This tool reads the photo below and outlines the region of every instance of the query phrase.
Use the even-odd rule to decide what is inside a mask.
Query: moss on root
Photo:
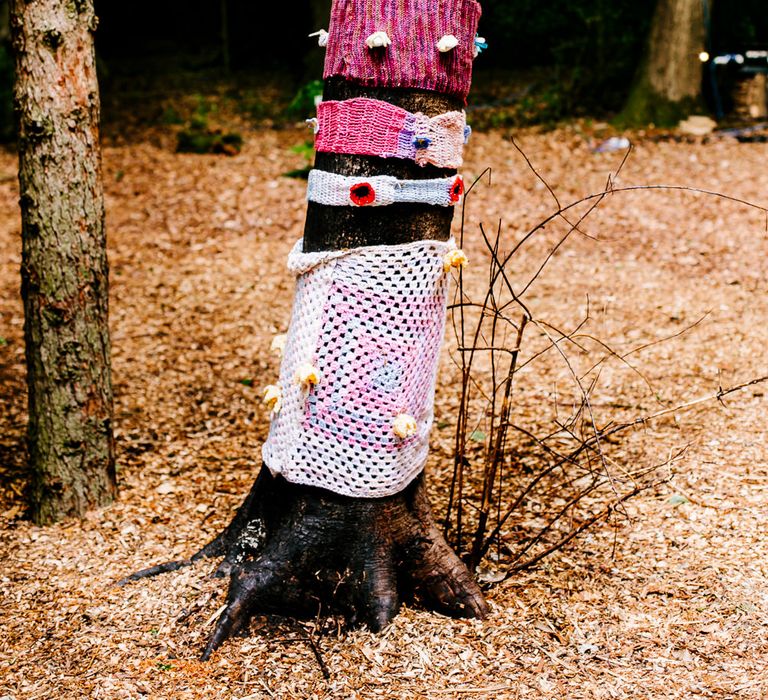
[[[677,125],[679,121],[701,110],[702,106],[699,100],[692,98],[685,98],[679,101],[672,101],[655,92],[646,80],[636,83],[629,96],[623,109],[613,121],[614,125],[623,128],[647,126],[651,124],[660,127],[671,127]]]

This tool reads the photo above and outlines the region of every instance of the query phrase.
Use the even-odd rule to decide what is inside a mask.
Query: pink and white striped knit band
[[[343,101],[325,101],[318,104],[315,147],[317,151],[324,152],[410,159],[422,166],[429,164],[445,168],[458,168],[463,164],[462,151],[470,132],[466,124],[466,114],[462,111],[451,111],[431,118],[420,112],[413,113],[384,101],[365,98],[356,98]]]
[[[397,203],[421,203],[442,206],[453,206],[460,201],[464,191],[463,181],[459,175],[445,178],[418,180],[400,180],[391,176],[375,176],[359,177],[341,175],[314,169],[309,172],[307,197],[309,201],[332,206],[382,206]]]

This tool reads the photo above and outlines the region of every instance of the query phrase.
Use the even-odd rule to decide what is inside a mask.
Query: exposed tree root
[[[417,478],[403,493],[379,499],[352,499],[319,489],[293,485],[263,468],[252,489],[226,529],[190,558],[150,567],[120,580],[119,585],[182,568],[203,558],[224,556],[214,575],[231,577],[227,605],[202,656],[204,660],[229,637],[247,627],[250,618],[257,613],[275,613],[298,617],[313,616],[319,608],[342,614],[351,625],[365,624],[375,632],[387,625],[397,613],[402,599],[418,595],[428,606],[450,615],[485,618],[489,608],[476,582],[436,528],[422,477]]]

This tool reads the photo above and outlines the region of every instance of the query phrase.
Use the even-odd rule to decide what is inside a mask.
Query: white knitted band
[[[267,398],[274,409],[269,436],[261,452],[270,470],[294,483],[314,486],[352,497],[380,497],[400,492],[423,468],[427,455],[439,351],[443,338],[450,262],[456,251],[454,242],[424,241],[392,246],[375,246],[320,253],[303,253],[300,240],[289,255],[289,267],[297,276],[296,292],[278,385],[270,387]]]
[[[420,203],[442,206],[452,206],[459,202],[464,191],[463,181],[458,175],[447,178],[416,180],[400,180],[391,176],[380,176],[358,177],[341,175],[314,169],[309,173],[307,197],[309,201],[332,206],[379,206],[392,204],[397,202]]]

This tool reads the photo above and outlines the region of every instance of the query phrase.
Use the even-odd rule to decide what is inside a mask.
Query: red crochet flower
[[[464,192],[464,184],[462,178],[458,175],[450,189],[449,194],[450,201],[455,203],[459,201]]]
[[[373,203],[375,199],[375,191],[371,185],[366,182],[354,184],[350,189],[350,198],[353,203],[359,206],[364,206]]]

